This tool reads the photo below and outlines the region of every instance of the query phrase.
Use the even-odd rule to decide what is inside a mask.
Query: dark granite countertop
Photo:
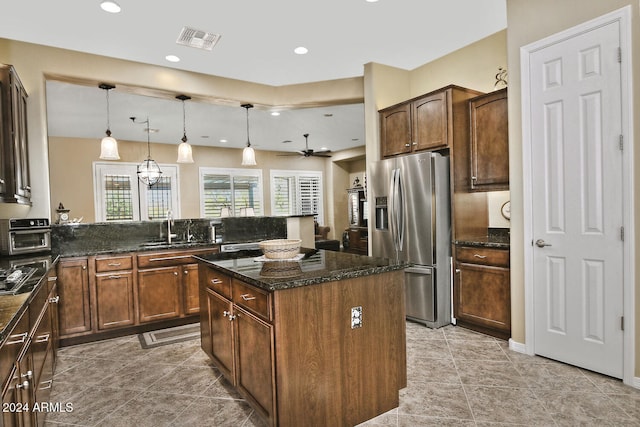
[[[487,228],[487,235],[465,236],[459,237],[454,240],[454,244],[461,246],[482,247],[502,249],[509,249],[510,245],[510,232],[508,228]]]
[[[306,257],[297,261],[270,261],[264,262],[256,260],[257,254],[241,253],[236,256],[226,253],[209,255],[195,258],[206,263],[223,272],[267,291],[273,291],[371,275],[400,270],[408,266],[405,262],[334,251],[307,249],[302,248],[300,253],[305,253]]]
[[[27,264],[36,268],[36,271],[22,287],[14,294],[10,294],[0,295],[0,343],[4,340],[22,314],[26,311],[30,302],[34,289],[41,283],[41,279],[47,274],[50,268],[54,268],[57,258],[55,255],[50,255],[46,254],[37,256],[24,256],[0,257],[0,268],[5,269],[16,266]]]

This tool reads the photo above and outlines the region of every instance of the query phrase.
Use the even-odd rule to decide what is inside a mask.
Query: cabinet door
[[[210,289],[206,289],[211,348],[210,353],[217,367],[226,378],[235,386],[234,354],[233,323],[230,317],[232,314],[232,303],[228,300]]]
[[[196,314],[200,312],[199,292],[198,264],[190,264],[181,267],[184,296],[184,314]]]
[[[237,386],[256,403],[265,418],[272,421],[275,413],[274,390],[275,369],[273,360],[274,340],[273,326],[263,321],[240,308],[235,307],[236,347],[237,375]]]
[[[411,104],[407,103],[391,108],[380,111],[381,129],[381,157],[387,157],[411,152]]]
[[[97,328],[101,330],[120,327],[134,324],[134,303],[133,276],[132,272],[116,272],[118,273],[102,274],[96,275],[96,300]]]
[[[13,142],[15,195],[25,201],[30,200],[31,194],[27,145],[27,95],[15,72],[11,72],[12,84],[12,112]]]
[[[181,313],[181,307],[179,267],[166,267],[161,268],[138,271],[138,300],[139,321],[140,323],[179,317]]]
[[[507,90],[503,89],[489,94],[474,98],[470,102],[470,134],[471,190],[505,190],[509,188],[509,164],[507,96]]]
[[[2,408],[8,408],[1,413],[2,427],[15,427],[24,425],[22,417],[27,415],[23,412],[22,413],[23,404],[20,400],[19,390],[15,387],[20,383],[20,378],[18,370],[15,366],[13,366],[6,386],[2,391]]]
[[[439,148],[444,148],[448,146],[448,91],[442,91],[419,99],[412,102],[412,147],[413,151],[438,149]]]
[[[455,312],[455,317],[460,320],[485,327],[510,333],[510,281],[508,268],[466,263],[457,263],[454,297],[456,301]]]
[[[66,259],[61,261],[58,266],[58,290],[60,298],[58,307],[59,313],[59,321],[60,335],[64,336],[84,332],[91,331],[91,321],[89,295],[88,262],[86,258],[79,259]]]

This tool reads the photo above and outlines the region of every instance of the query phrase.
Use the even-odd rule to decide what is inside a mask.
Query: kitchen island
[[[199,267],[202,347],[222,373],[270,426],[353,426],[399,406],[399,390],[406,387],[406,363],[404,273],[405,264],[389,260],[331,251],[308,251],[302,259],[290,261],[261,261],[255,253],[222,254],[198,257]]]

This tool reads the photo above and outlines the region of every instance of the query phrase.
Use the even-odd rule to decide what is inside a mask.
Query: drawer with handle
[[[271,306],[270,295],[272,294],[255,287],[234,279],[233,282],[233,302],[238,305],[259,316],[267,320],[271,320]]]
[[[133,267],[133,258],[130,254],[125,256],[119,256],[99,257],[95,259],[96,267],[96,272],[105,272],[114,271],[131,270]]]
[[[509,251],[505,249],[500,249],[476,247],[457,246],[456,249],[456,261],[461,262],[486,265],[509,267]]]
[[[204,280],[207,287],[213,290],[219,294],[231,300],[231,278],[211,268],[201,265],[199,275],[200,273],[200,281]]]

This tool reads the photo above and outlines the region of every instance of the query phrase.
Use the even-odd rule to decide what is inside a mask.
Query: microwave
[[[45,218],[16,218],[12,219],[0,219],[0,253],[4,255],[16,255],[41,252],[51,250],[51,229],[49,219]]]

